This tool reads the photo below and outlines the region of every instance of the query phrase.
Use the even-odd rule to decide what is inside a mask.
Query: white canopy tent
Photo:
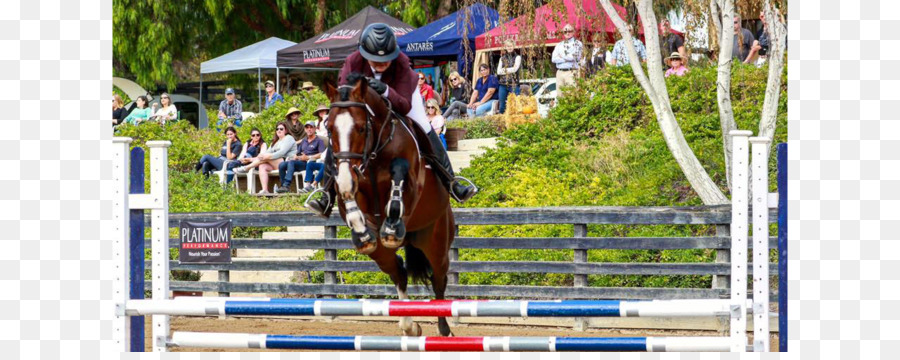
[[[291,41],[285,40],[275,37],[271,37],[267,39],[231,52],[201,63],[200,90],[200,100],[203,101],[203,74],[228,72],[239,73],[252,73],[255,69],[258,76],[258,80],[261,84],[261,75],[264,70],[275,70],[276,78],[276,91],[279,91],[280,81],[280,76],[279,69],[276,64],[277,51],[297,44]],[[260,109],[262,109],[262,88],[258,86]]]

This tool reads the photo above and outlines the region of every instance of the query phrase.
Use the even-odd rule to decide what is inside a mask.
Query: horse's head
[[[331,108],[327,120],[327,129],[330,134],[330,140],[337,169],[336,179],[340,196],[346,200],[354,199],[358,186],[358,182],[377,141],[376,132],[383,122],[387,120],[388,110],[383,99],[373,90],[369,88],[367,79],[363,76],[353,73],[348,78],[348,84],[336,89],[328,83],[326,87],[326,93],[331,101]]]

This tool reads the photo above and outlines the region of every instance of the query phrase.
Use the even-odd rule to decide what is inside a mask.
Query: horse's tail
[[[419,249],[408,244],[404,247],[406,255],[406,268],[408,275],[412,278],[413,282],[418,282],[428,287],[430,286],[432,269],[428,260],[423,252]]]

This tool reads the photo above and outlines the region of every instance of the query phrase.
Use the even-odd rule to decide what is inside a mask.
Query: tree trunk
[[[317,0],[317,7],[316,20],[314,26],[314,32],[317,34],[321,34],[325,29],[325,18],[327,10],[326,4],[326,0]]]
[[[786,32],[785,25],[781,20],[780,14],[776,8],[771,4],[769,0],[764,0],[765,19],[770,41],[767,61],[769,70],[765,97],[760,120],[758,136],[767,138],[773,140],[776,127],[778,106],[779,102],[786,40]]]
[[[452,5],[452,0],[441,0],[438,7],[437,14],[436,18],[441,18],[451,13]]]
[[[687,143],[672,110],[662,70],[660,50],[658,46],[648,46],[648,71],[650,75],[649,79],[643,71],[640,60],[633,45],[633,38],[626,24],[613,7],[609,0],[600,0],[601,4],[614,23],[617,29],[623,36],[632,69],[638,81],[650,100],[668,148],[679,165],[688,181],[704,203],[708,205],[728,203],[728,200],[702,166]],[[636,5],[644,26],[644,33],[648,44],[658,44],[658,36],[657,23],[652,7],[652,0],[642,0]]]
[[[710,5],[712,14],[720,35],[719,40],[718,68],[717,83],[717,99],[718,103],[725,161],[726,176],[729,192],[731,189],[731,175],[732,141],[729,133],[737,128],[733,113],[730,90],[731,82],[732,56],[734,33],[733,27],[734,7],[734,0],[711,0]]]

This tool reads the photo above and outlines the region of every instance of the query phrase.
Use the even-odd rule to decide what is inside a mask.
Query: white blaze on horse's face
[[[339,140],[339,150],[342,152],[351,152],[350,136],[354,128],[354,118],[346,111],[335,116],[335,120],[334,127],[337,131],[337,135]],[[340,194],[345,199],[352,199],[354,194],[352,194],[353,190],[353,181],[350,167],[348,162],[340,162],[338,169],[338,173],[336,179]]]

